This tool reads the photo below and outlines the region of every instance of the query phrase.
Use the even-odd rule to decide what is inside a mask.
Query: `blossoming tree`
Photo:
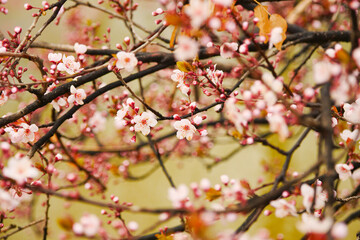
[[[73,239],[78,238],[113,239],[291,239],[295,237],[306,239],[355,239],[357,232],[352,226],[359,225],[360,163],[359,147],[360,101],[359,75],[360,63],[360,36],[358,10],[360,5],[358,0],[301,1],[225,0],[154,0],[152,9],[139,10],[146,1],[120,0],[84,0],[14,1],[0,0],[1,23],[0,42],[0,132],[0,239],[14,239],[30,229],[38,239]],[[167,163],[177,159],[190,158],[200,161],[205,169],[211,170],[234,157],[249,167],[253,162],[239,151],[254,146],[268,149],[271,154],[262,156],[262,176],[253,181],[240,175],[230,176],[225,170],[216,181],[198,175],[200,181],[189,184],[186,172],[177,174],[168,170]],[[166,177],[168,188],[158,189],[155,182],[149,185],[153,194],[169,202],[160,208],[145,200],[142,205],[126,201],[111,192],[116,182],[147,181],[154,173]],[[64,208],[55,202],[59,198],[66,204],[79,203],[96,209],[54,217],[51,210]],[[295,233],[287,236],[277,228],[267,228],[260,223],[270,217]],[[127,216],[131,213],[156,215],[156,220],[143,226]],[[298,150],[309,138],[312,143],[302,150],[302,163],[300,168],[293,164]],[[6,19],[23,15],[15,28],[8,28]],[[61,39],[52,39],[48,32],[52,29],[64,29]],[[136,166],[146,164],[150,169],[141,175],[136,173]],[[99,22],[91,22],[92,15],[102,16]],[[120,26],[125,35],[114,38]],[[153,22],[150,29],[145,23],[150,17]],[[308,156],[311,151],[317,152],[316,156]],[[234,150],[224,144],[236,146]],[[136,192],[142,198],[151,199]]]

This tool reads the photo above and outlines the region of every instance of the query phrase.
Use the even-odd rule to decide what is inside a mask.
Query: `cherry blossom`
[[[198,42],[193,39],[186,36],[179,36],[178,39],[178,44],[176,49],[174,53],[175,53],[175,58],[179,61],[186,60],[190,60],[194,59],[197,55],[199,48]],[[197,0],[195,1],[199,1],[201,0]]]
[[[29,125],[26,123],[21,123],[19,128],[15,129],[11,127],[9,127],[5,128],[5,132],[9,133],[11,141],[14,143],[21,142],[25,143],[34,141],[35,139],[35,134],[38,130],[38,127],[34,124]]]
[[[346,129],[345,131],[344,129],[344,131],[340,133],[340,136],[346,143],[348,140],[357,141],[360,139],[360,134],[358,129],[356,129],[352,131]]]
[[[279,134],[281,140],[285,140],[290,134],[288,127],[284,118],[278,111],[273,111],[275,112],[269,112],[266,117],[266,118],[269,122],[270,126],[270,130]]]
[[[228,43],[229,42],[225,43],[220,47],[220,53],[221,57],[225,58],[226,59],[235,57],[238,49],[238,44],[234,42]]]
[[[73,230],[75,234],[80,235],[84,235],[87,237],[93,237],[99,232],[101,225],[101,223],[99,219],[96,215],[92,214],[85,214],[80,218],[80,222],[75,223],[73,226]]]
[[[311,212],[311,208],[313,204],[314,198],[316,199],[315,202],[314,206],[313,206],[315,210],[317,210],[322,209],[325,205],[326,200],[327,202],[327,194],[323,191],[321,186],[316,186],[316,197],[314,194],[314,188],[306,184],[302,184],[301,187],[301,194],[303,197],[303,204],[308,212]]]
[[[87,46],[82,44],[76,43],[74,45],[74,49],[77,54],[82,54],[86,53],[87,49]]]
[[[183,184],[182,184],[175,188],[169,188],[168,192],[168,196],[169,200],[174,204],[172,205],[176,208],[178,208],[182,207],[183,203],[187,200],[189,191],[187,186]]]
[[[204,0],[190,0],[189,3],[189,7],[188,5],[185,9],[185,13],[189,16],[191,20],[191,24],[194,28],[198,28],[202,26],[209,16],[210,14],[210,7],[208,1]]]
[[[62,58],[62,62],[61,62],[57,65],[57,69],[60,71],[65,71],[69,74],[74,74],[82,70],[80,68],[80,63],[75,61],[75,60],[74,56],[70,56],[66,57],[65,53]]]
[[[121,51],[116,54],[117,58],[116,65],[116,67],[120,69],[124,69],[128,72],[132,72],[135,67],[137,66],[138,62],[138,61],[134,53]]]
[[[6,92],[2,92],[0,96],[0,106],[6,103],[8,99],[8,96],[4,93]]]
[[[207,75],[210,80],[216,85],[220,85],[224,77],[224,72],[220,70],[216,70],[216,64],[214,67],[214,70],[206,69]]]
[[[48,60],[51,62],[57,63],[61,61],[62,58],[62,54],[60,53],[49,53],[48,56]]]
[[[192,125],[189,120],[185,119],[181,119],[183,120],[177,121],[174,123],[174,127],[177,131],[177,138],[179,139],[183,139],[185,138],[190,141],[193,137],[193,135],[196,131],[196,130],[195,126]]]
[[[19,126],[23,127],[18,130],[18,133],[22,135],[22,139],[21,141],[25,143],[34,141],[35,137],[35,133],[39,130],[37,126],[34,124],[28,125],[27,123],[23,123]]]
[[[32,166],[32,163],[30,159],[26,156],[22,157],[16,156],[9,159],[8,164],[3,170],[4,177],[5,176],[15,180],[18,184],[23,184],[29,178],[33,178],[37,177],[39,173],[37,169]]]
[[[358,66],[359,69],[360,67],[360,47],[357,48],[353,50],[355,51],[352,52],[352,56],[355,61],[357,66]]]
[[[178,82],[183,82],[185,77],[185,73],[177,69],[175,71],[174,69],[172,76],[171,74],[171,79],[174,81],[180,83]]]
[[[353,169],[353,167],[346,164],[336,164],[335,169],[336,171],[339,175],[340,180],[344,181],[345,180],[352,176],[351,170]]]
[[[347,237],[348,233],[348,229],[347,225],[343,222],[338,222],[334,224],[331,230],[331,235],[336,239],[343,239]]]
[[[20,203],[20,201],[19,201],[13,197],[12,196],[9,192],[5,191],[4,190],[0,188],[0,209],[1,211],[5,211],[9,210],[10,211],[15,209]]]
[[[193,239],[189,233],[185,232],[179,232],[172,235],[173,238],[171,239],[176,240],[191,240]]]
[[[283,29],[280,27],[276,27],[272,29],[270,34],[269,45],[269,49],[270,49],[275,45],[283,40],[282,33],[283,35]]]
[[[62,107],[66,106],[67,102],[65,98],[60,97],[56,99],[51,102],[51,104],[56,111],[59,112],[61,108]]]
[[[83,100],[86,98],[86,94],[84,90],[82,89],[76,89],[73,84],[70,88],[71,95],[68,98],[68,102],[71,104],[75,103],[74,102],[79,105],[83,105],[84,104]]]
[[[295,207],[293,204],[289,203],[284,199],[277,199],[279,200],[271,201],[270,204],[272,206],[277,210],[275,212],[275,216],[279,218],[283,218],[289,215],[296,216],[297,216],[297,212]]]
[[[360,183],[360,168],[356,169],[352,174],[352,176],[353,180],[357,183],[358,186]]]
[[[94,133],[97,133],[101,131],[105,130],[106,126],[106,119],[101,112],[95,112],[93,116],[90,118],[88,123]]]
[[[5,53],[7,51],[5,47],[3,45],[2,41],[0,41],[0,53]]]
[[[318,84],[322,84],[329,81],[331,78],[332,77],[337,75],[340,74],[341,70],[341,68],[338,64],[332,63],[326,60],[324,60],[322,61],[316,62],[313,67],[314,79],[317,85]]]
[[[303,233],[308,233],[325,234],[329,231],[333,223],[332,219],[328,217],[322,220],[312,215],[304,213],[303,215],[302,213],[302,220],[297,226],[299,230]]]
[[[136,115],[133,120],[135,124],[135,126],[134,127],[136,132],[137,132],[141,131],[143,135],[147,136],[150,132],[150,127],[154,127],[157,123],[157,121],[153,115],[147,112],[144,112],[140,115]]]
[[[214,3],[220,6],[226,7],[230,7],[234,1],[232,0],[212,0]]]
[[[189,85],[183,81],[181,82],[179,82],[177,86],[177,88],[179,88],[182,93],[187,96],[190,94],[191,90]]]
[[[354,124],[360,124],[360,98],[355,101],[355,102],[351,104],[345,103],[343,107],[344,109],[344,118],[348,121]]]

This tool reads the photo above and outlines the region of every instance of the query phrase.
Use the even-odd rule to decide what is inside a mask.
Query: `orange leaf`
[[[182,22],[182,21],[179,15],[175,13],[166,13],[165,17],[167,24],[175,26],[180,26]]]
[[[274,44],[276,48],[280,51],[281,49],[281,47],[286,38],[287,24],[286,20],[281,16],[277,14],[272,14],[270,17],[270,31],[275,28],[278,27],[279,27],[283,30],[281,36],[282,34],[282,40],[279,42],[275,44]]]
[[[215,200],[221,196],[221,191],[217,190],[213,189],[215,188],[210,188],[206,193],[206,199],[210,201],[211,201]]]
[[[173,240],[173,238],[170,234],[169,236],[165,235],[162,231],[161,234],[155,234],[155,237],[160,240]]]
[[[171,36],[170,42],[169,44],[170,48],[173,48],[175,44],[177,33],[178,28],[179,27],[175,26]]]
[[[269,22],[267,7],[262,5],[259,5],[255,7],[254,11],[255,17],[259,19],[257,26],[258,26],[260,31],[259,33],[260,35],[265,37],[266,38],[265,43],[267,43],[269,38],[269,33],[271,32],[270,25],[270,20]]]
[[[175,64],[177,64],[178,69],[182,71],[183,72],[187,72],[194,71],[194,70],[193,66],[189,63],[185,61],[179,61]]]
[[[71,216],[67,216],[59,218],[57,220],[58,225],[63,229],[67,231],[71,231],[72,229],[72,227],[74,223],[74,221]]]

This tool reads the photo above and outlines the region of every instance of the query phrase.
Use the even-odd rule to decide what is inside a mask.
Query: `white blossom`
[[[299,230],[303,233],[310,233],[325,234],[329,231],[331,227],[333,222],[331,218],[328,217],[322,220],[312,215],[304,213],[303,215],[302,213],[302,220],[297,226]]]
[[[39,172],[37,169],[32,166],[32,162],[31,161],[27,156],[21,157],[21,158],[17,156],[10,158],[7,165],[3,170],[4,177],[5,176],[15,180],[18,184],[23,184],[27,179],[28,178],[34,178],[38,176]]]
[[[169,188],[168,193],[168,197],[171,202],[172,202],[174,207],[177,208],[181,207],[182,202],[183,202],[187,199],[189,191],[187,186],[183,184],[182,184],[175,188]]]
[[[121,51],[122,52],[118,52],[116,56],[117,56],[116,67],[120,69],[124,69],[128,72],[132,72],[135,67],[137,66],[138,62],[138,61],[134,53]]]
[[[62,58],[62,54],[60,53],[49,53],[48,56],[48,60],[51,62],[57,63],[61,61]]]
[[[174,51],[176,60],[180,61],[185,60],[190,60],[194,59],[197,55],[199,48],[198,42],[189,37],[185,36],[179,36],[178,39],[178,43],[175,52]]]
[[[153,115],[147,112],[144,112],[140,115],[136,115],[134,118],[135,125],[134,127],[136,132],[137,132],[141,131],[143,135],[147,136],[150,132],[150,127],[154,127],[157,123],[157,121]]]
[[[93,237],[98,233],[100,229],[101,223],[99,219],[96,215],[92,214],[85,214],[80,218],[80,222],[75,223],[73,226],[73,230],[75,234],[80,235],[84,235],[87,237]]]
[[[174,127],[177,131],[177,138],[179,139],[183,139],[185,138],[190,141],[193,137],[193,135],[196,131],[196,130],[195,126],[192,125],[189,120],[185,119],[181,119],[183,120],[177,121],[174,123]]]
[[[57,69],[60,71],[65,71],[69,74],[74,74],[80,71],[80,63],[75,61],[75,60],[74,56],[68,56],[67,58],[65,54],[64,54],[61,62],[57,65]]]
[[[352,176],[351,170],[354,168],[346,164],[336,164],[335,167],[335,169],[339,176],[340,180],[344,181],[345,180]]]
[[[74,49],[77,54],[82,54],[86,53],[87,49],[87,46],[82,44],[76,43],[74,45]]]
[[[279,218],[283,218],[289,215],[296,216],[297,216],[297,212],[295,206],[292,204],[291,204],[284,199],[277,199],[279,200],[272,201],[271,200],[270,205],[274,207],[276,209],[275,212],[275,216]]]
[[[73,84],[70,88],[71,95],[68,97],[68,101],[71,105],[72,104],[75,102],[79,105],[83,105],[84,104],[83,100],[86,98],[86,94],[84,90],[82,89],[76,89]]]
[[[317,210],[321,209],[325,206],[325,202],[326,202],[328,198],[326,193],[323,191],[321,186],[316,186],[316,198],[314,192],[314,188],[310,186],[307,184],[302,184],[301,187],[301,194],[303,197],[303,204],[307,211],[310,212],[314,201],[314,196],[316,200],[315,199],[314,209]]]

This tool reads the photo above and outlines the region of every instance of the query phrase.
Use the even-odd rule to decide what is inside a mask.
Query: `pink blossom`
[[[22,140],[22,142],[27,143],[25,142],[30,142],[34,141],[35,137],[35,133],[38,131],[38,127],[34,124],[28,125],[27,123],[23,123],[19,126],[23,127],[19,129],[18,132],[23,135]]]
[[[207,75],[208,78],[216,85],[222,84],[221,83],[224,77],[224,72],[220,70],[215,70],[216,66],[215,64],[214,70],[206,69]]]
[[[191,20],[191,24],[194,28],[198,28],[201,27],[210,15],[210,7],[208,1],[200,0],[190,0],[188,5],[185,9],[185,13],[189,16]]]
[[[4,102],[5,104],[8,99],[8,96],[6,95],[4,91],[3,91],[0,96],[0,106],[4,104]]]
[[[174,53],[175,53],[175,56],[176,60],[180,61],[185,60],[190,60],[194,59],[197,55],[199,48],[198,42],[189,37],[185,36],[179,36],[178,38],[178,42],[177,47]]]
[[[193,120],[196,125],[200,125],[202,121],[203,120],[201,116],[195,116]]]
[[[346,164],[336,164],[335,167],[336,172],[340,175],[339,176],[340,180],[344,181],[345,180],[352,176],[351,170],[353,169],[353,167]]]
[[[2,45],[2,41],[0,41],[0,53],[5,53],[6,52],[6,48]]]
[[[341,67],[337,64],[333,64],[326,60],[322,60],[324,61],[317,62],[314,64],[313,69],[314,79],[317,85],[318,84],[322,84],[329,81],[331,78],[331,77],[336,75],[340,73],[339,71],[341,71]]]
[[[174,240],[191,240],[193,239],[191,235],[189,233],[185,232],[180,232],[176,233],[172,235],[173,239]]]
[[[48,60],[51,62],[57,63],[61,61],[62,58],[62,54],[60,53],[49,53],[48,56]]]
[[[3,211],[9,210],[10,211],[15,209],[20,203],[20,201],[14,198],[9,192],[5,191],[4,190],[0,188],[0,210]]]
[[[175,71],[174,69],[172,76],[171,74],[171,79],[174,81],[180,83],[178,82],[183,82],[185,77],[185,73],[177,69]]]
[[[56,111],[58,112],[60,111],[60,107],[62,107],[66,106],[67,102],[65,98],[62,98],[60,97],[56,99],[51,102],[51,104]]]
[[[322,220],[319,219],[319,218],[309,214],[304,213],[303,215],[302,213],[302,220],[297,226],[299,230],[303,233],[307,233],[326,234],[330,229],[333,223],[332,219],[328,217]]]
[[[331,231],[331,235],[336,239],[343,239],[347,237],[348,233],[348,229],[347,225],[343,222],[338,222],[334,224]]]
[[[353,180],[357,183],[358,186],[360,183],[360,168],[356,169],[352,174],[352,176]]]
[[[182,93],[187,96],[190,94],[190,86],[183,81],[181,82],[179,82],[177,86],[177,88],[179,88]]]
[[[35,137],[35,133],[38,131],[38,127],[34,124],[31,124],[30,126],[26,123],[22,123],[18,129],[13,129],[15,128],[9,127],[5,128],[5,132],[9,133],[11,141],[14,143],[21,142],[25,143],[34,141]]]
[[[75,61],[75,60],[74,56],[70,56],[66,57],[66,56],[64,53],[62,60],[62,62],[57,65],[57,69],[60,71],[65,71],[69,74],[74,74],[80,71],[80,63]]]
[[[322,209],[325,205],[325,201],[326,202],[328,198],[326,193],[323,191],[321,186],[316,186],[316,197],[314,195],[314,188],[306,184],[302,184],[301,187],[301,194],[303,197],[303,204],[307,211],[310,212],[312,205],[313,205],[314,197],[317,199],[315,201],[314,208],[316,210]]]
[[[344,117],[347,121],[352,123],[355,124],[360,124],[360,98],[356,100],[357,101],[351,104],[345,103],[343,107],[344,109]]]
[[[106,119],[101,112],[95,112],[93,116],[90,118],[88,123],[94,133],[97,133],[101,131],[105,130],[106,126]]]
[[[296,216],[297,216],[297,214],[296,209],[294,205],[289,203],[284,199],[277,199],[279,200],[271,201],[270,204],[272,206],[277,210],[275,212],[275,216],[279,218],[283,218],[289,215]]]
[[[185,119],[181,119],[183,120],[177,121],[174,123],[174,127],[177,131],[177,138],[179,139],[183,139],[185,138],[190,141],[193,137],[193,135],[196,131],[196,130],[195,126],[192,125],[189,120]]]
[[[175,188],[169,188],[168,193],[168,197],[171,202],[172,202],[174,207],[176,208],[180,208],[185,201],[187,200],[189,191],[187,186],[183,184],[182,184]]]
[[[15,180],[18,184],[22,184],[26,182],[27,178],[33,178],[37,177],[39,173],[37,169],[32,166],[32,163],[30,159],[26,156],[22,157],[16,156],[9,159],[7,166],[3,170],[4,177],[5,176]]]
[[[220,6],[226,7],[230,7],[234,1],[232,0],[212,0],[214,3]]]
[[[82,54],[86,53],[87,49],[87,46],[82,44],[80,44],[76,42],[74,45],[74,49],[77,54]]]
[[[270,35],[269,44],[269,48],[270,50],[273,46],[274,45],[280,42],[281,42],[283,37],[282,38],[283,29],[280,27],[276,27],[272,29]]]
[[[73,226],[73,230],[75,234],[80,235],[84,235],[87,237],[93,237],[98,233],[100,229],[101,223],[97,216],[93,214],[85,214],[80,218],[80,222],[75,223]]]
[[[147,136],[150,132],[150,127],[154,127],[157,123],[157,121],[153,115],[147,112],[143,112],[141,115],[137,115],[134,117],[134,121],[135,125],[134,127],[136,132],[137,132],[141,131],[143,135]]]
[[[84,104],[83,100],[86,98],[86,94],[84,90],[82,89],[76,89],[73,84],[70,88],[70,92],[73,93],[68,97],[68,101],[71,105],[72,104],[75,102],[79,105],[83,105]]]
[[[268,113],[266,117],[270,124],[270,131],[275,132],[279,134],[281,140],[285,140],[290,134],[287,123],[286,122],[283,116],[279,113]]]
[[[360,67],[360,47],[357,48],[353,50],[355,51],[352,52],[352,56],[355,61],[355,62],[359,69]]]
[[[135,67],[137,66],[138,62],[138,61],[134,53],[121,51],[122,52],[118,52],[116,56],[117,56],[116,67],[120,69],[124,69],[128,72],[132,72]]]
[[[346,143],[348,140],[357,141],[360,139],[360,134],[358,129],[356,129],[352,131],[346,129],[345,131],[344,129],[344,131],[340,133],[340,136]]]
[[[238,49],[238,44],[234,42],[229,43],[227,42],[220,47],[220,53],[221,57],[226,58],[226,59],[235,57]]]

